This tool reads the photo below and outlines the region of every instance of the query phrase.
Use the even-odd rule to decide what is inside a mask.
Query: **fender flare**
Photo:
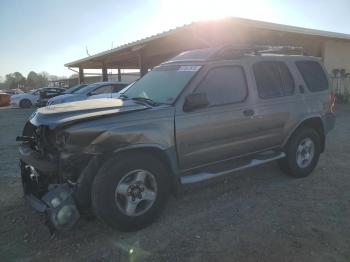
[[[314,119],[319,119],[321,123],[323,131],[323,137],[320,138],[324,141],[322,141],[322,153],[324,149],[324,142],[325,144],[324,138],[325,140],[324,129],[324,122],[322,116],[318,114],[313,114],[315,115],[308,115],[308,116],[303,118],[291,129],[286,137],[283,142],[282,147],[284,148],[287,144],[291,137],[295,132],[298,128],[299,128],[307,121]]]

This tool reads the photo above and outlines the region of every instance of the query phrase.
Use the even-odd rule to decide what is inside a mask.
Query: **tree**
[[[48,84],[48,78],[49,74],[45,72],[42,72],[38,74],[36,72],[32,71],[28,73],[27,80],[27,87],[30,89],[35,89],[47,86]]]
[[[15,73],[8,74],[6,75],[5,86],[9,89],[23,88],[25,86],[26,82],[26,80],[21,73],[17,72],[13,72]]]

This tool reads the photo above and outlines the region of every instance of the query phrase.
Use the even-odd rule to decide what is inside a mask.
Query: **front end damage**
[[[51,231],[70,229],[78,220],[80,215],[73,196],[77,186],[76,182],[77,166],[73,161],[70,156],[65,155],[55,147],[55,132],[44,126],[36,127],[28,122],[21,137],[17,137],[17,140],[22,142],[19,149],[19,153],[22,183],[25,196],[31,206],[40,212],[46,213],[47,223]]]

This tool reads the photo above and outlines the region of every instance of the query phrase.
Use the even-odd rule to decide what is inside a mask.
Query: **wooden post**
[[[141,52],[139,55],[139,63],[140,77],[144,76],[148,71],[148,67],[145,60],[143,55],[142,54]]]
[[[121,70],[122,69],[118,68],[118,81],[121,82]]]
[[[107,82],[108,81],[107,66],[104,64],[103,63],[102,70],[102,80],[103,82]]]
[[[79,67],[79,84],[84,84],[84,69],[81,67]]]

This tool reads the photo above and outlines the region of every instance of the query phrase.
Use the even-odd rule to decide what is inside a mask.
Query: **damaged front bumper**
[[[51,230],[62,230],[71,228],[79,219],[80,215],[74,200],[73,195],[75,189],[74,186],[68,183],[50,184],[45,177],[56,172],[59,168],[57,163],[43,159],[39,153],[32,149],[28,143],[24,143],[20,146],[19,153],[19,157],[21,161],[21,176],[25,197],[33,208],[40,212],[46,212],[48,220],[48,225]]]

